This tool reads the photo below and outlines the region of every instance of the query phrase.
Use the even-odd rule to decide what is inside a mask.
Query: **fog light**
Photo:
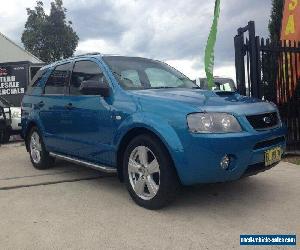
[[[228,169],[228,168],[230,164],[230,158],[227,154],[223,156],[220,162],[220,167],[224,170]]]

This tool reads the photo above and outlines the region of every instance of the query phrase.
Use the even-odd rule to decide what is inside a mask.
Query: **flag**
[[[204,60],[205,66],[205,70],[209,89],[213,88],[214,82],[213,72],[214,68],[214,50],[216,39],[217,33],[217,29],[220,11],[220,0],[215,0],[214,16],[213,21],[209,35],[205,51],[205,56]]]

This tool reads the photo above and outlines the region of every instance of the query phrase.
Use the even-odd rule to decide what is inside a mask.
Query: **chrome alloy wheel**
[[[32,159],[35,164],[39,164],[41,160],[41,154],[42,148],[40,140],[40,137],[38,133],[37,132],[33,132],[30,139],[30,152]]]
[[[129,158],[128,167],[128,172],[130,184],[137,196],[144,200],[149,200],[155,197],[159,189],[160,181],[160,167],[156,157],[152,151],[148,147],[142,146],[137,146],[131,153]]]

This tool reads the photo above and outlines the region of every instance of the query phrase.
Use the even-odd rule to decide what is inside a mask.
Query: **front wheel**
[[[45,149],[44,143],[43,142],[42,137],[39,131],[36,127],[33,127],[30,132],[27,139],[27,143],[29,151],[31,161],[33,165],[36,169],[41,169],[39,170],[47,169],[53,166],[54,162],[54,158],[50,156],[48,152]]]
[[[124,155],[123,168],[126,186],[133,200],[139,205],[148,209],[158,209],[164,207],[174,199],[179,187],[179,181],[176,172],[169,155],[163,144],[159,140],[152,136],[146,135],[142,135],[133,139],[129,144]]]

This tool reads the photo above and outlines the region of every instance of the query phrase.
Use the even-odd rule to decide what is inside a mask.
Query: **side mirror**
[[[102,77],[100,81],[96,80],[87,80],[82,82],[79,88],[79,90],[82,94],[87,95],[100,95],[104,97],[108,97],[110,93],[109,85],[108,84],[103,77]]]

